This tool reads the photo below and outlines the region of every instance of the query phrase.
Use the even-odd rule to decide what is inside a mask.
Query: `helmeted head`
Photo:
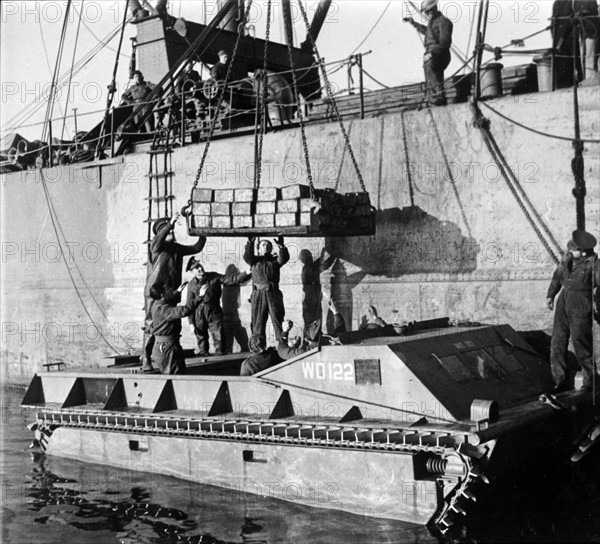
[[[301,263],[306,264],[311,264],[313,261],[312,253],[307,249],[302,249],[299,253],[298,257]]]
[[[266,339],[264,335],[255,334],[250,337],[249,342],[249,348],[252,353],[259,353],[265,350],[266,346]]]
[[[576,258],[584,255],[589,255],[593,250],[597,242],[596,238],[588,232],[583,230],[577,230],[573,231],[571,240],[567,243],[567,248]]]
[[[437,11],[438,4],[438,0],[425,0],[421,2],[421,7],[420,11],[424,13],[427,13]]]
[[[169,219],[165,217],[164,217],[155,221],[154,225],[153,226],[153,231],[154,235],[158,234],[158,233],[162,228],[167,227],[169,223]]]
[[[169,304],[177,304],[178,300],[178,296],[172,287],[167,285],[163,283],[158,283],[150,287],[149,293],[151,298],[155,300],[162,300]]]
[[[218,53],[220,63],[226,64],[228,61],[229,57],[229,53],[225,50],[220,50]]]
[[[271,242],[267,240],[261,240],[258,246],[258,251],[259,255],[263,256],[270,255],[272,252],[273,246]]]

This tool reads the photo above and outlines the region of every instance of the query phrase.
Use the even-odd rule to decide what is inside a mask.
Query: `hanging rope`
[[[258,102],[256,114],[257,126],[259,132],[258,143],[256,147],[255,174],[254,184],[256,190],[260,187],[262,172],[262,161],[264,133],[266,129],[266,124],[265,111],[267,107],[267,98],[268,94],[267,81],[268,80],[267,73],[268,62],[267,62],[270,33],[271,10],[272,2],[268,0],[267,13],[267,19],[265,41],[263,53],[263,69],[262,73],[259,77],[262,82],[258,96]]]
[[[80,12],[76,33],[75,42],[73,47],[73,51],[71,64],[71,68],[69,74],[67,93],[65,104],[65,113],[68,111],[70,92],[75,62],[75,55],[76,53],[79,35],[82,19],[81,13]],[[63,124],[60,138],[62,141],[65,132],[67,116],[65,114],[63,118]],[[83,0],[81,6],[83,7]]]
[[[490,123],[489,119],[485,118],[478,106],[478,102],[474,101],[471,105],[474,118],[473,125],[480,130],[485,144],[500,173],[506,182],[513,196],[544,247],[552,259],[557,264],[560,262],[561,248],[543,220],[535,210],[524,191],[520,186],[518,180],[507,163],[500,151],[489,129]],[[536,223],[539,223],[556,250],[556,253],[542,232]],[[537,222],[534,220],[533,215],[536,216]],[[529,211],[525,204],[533,211]]]
[[[49,94],[47,111],[46,112],[44,128],[42,132],[42,141],[45,141],[49,130],[49,124],[52,117],[53,110],[56,97],[56,85],[63,53],[66,36],[66,31],[69,18],[69,12],[72,0],[68,0],[65,11],[65,15],[62,28],[55,66]]]
[[[310,164],[309,153],[306,135],[304,115],[300,99],[300,95],[298,89],[298,84],[292,51],[291,42],[292,37],[288,36],[286,40],[293,82],[293,88],[300,126],[303,151],[310,191],[310,197],[314,200],[316,200],[311,168]],[[287,10],[284,10],[284,27],[289,29],[290,24]]]
[[[576,221],[577,229],[581,230],[585,230],[585,198],[587,191],[584,176],[584,171],[583,144],[580,140],[580,126],[578,96],[578,87],[579,83],[578,68],[578,57],[575,53],[573,56],[573,97],[574,119],[574,131],[575,139],[572,143],[575,155],[571,162],[571,167],[575,183],[572,193],[576,201]],[[573,32],[573,52],[578,50],[581,32],[581,20],[577,16],[574,21]]]
[[[84,311],[96,329],[99,335],[109,348],[113,350],[118,355],[122,355],[107,339],[102,332],[97,324],[92,317],[83,299],[80,291],[76,284],[72,273],[67,261],[64,250],[63,250],[60,237],[58,232],[57,219],[52,212],[53,208],[43,170],[39,170],[41,181],[48,207],[50,211],[50,216],[56,238],[63,261],[65,264],[69,277]]]
[[[318,51],[315,41],[312,36],[310,29],[310,24],[304,8],[300,0],[298,4],[306,27],[307,35],[322,72],[327,94],[334,111],[344,138],[345,143],[353,163],[360,185],[362,191],[367,192],[358,164],[356,159],[347,133],[339,111],[326,70],[324,66],[324,62]]]

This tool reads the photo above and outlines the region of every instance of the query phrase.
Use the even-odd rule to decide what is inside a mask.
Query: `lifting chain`
[[[325,67],[323,58],[320,57],[315,40],[314,40],[310,31],[310,24],[301,0],[297,2],[306,27],[308,39],[311,45],[322,72],[327,94],[333,108],[345,141],[345,145],[348,150],[358,177],[361,188],[363,192],[367,192],[361,173],[352,148],[351,144],[336,103]]]
[[[300,99],[300,94],[298,88],[298,84],[293,57],[292,48],[292,36],[286,36],[286,40],[293,82],[293,88],[300,125],[303,150],[306,167],[311,199],[316,200],[315,192],[311,169],[305,126],[304,114],[302,110]],[[289,17],[289,13],[284,9],[284,25],[286,29],[290,27]]]
[[[263,56],[263,72],[260,76],[262,80],[262,85],[258,94],[258,115],[257,117],[259,125],[259,137],[255,169],[255,189],[259,190],[262,172],[262,159],[264,134],[266,127],[265,111],[267,106],[267,83],[268,79],[267,74],[267,59],[270,31],[271,7],[271,0],[268,0],[267,11],[265,42]]]
[[[219,112],[225,95],[226,88],[231,76],[233,64],[234,64],[241,39],[244,32],[246,21],[247,21],[252,3],[252,0],[249,0],[245,10],[243,19],[238,27],[238,33],[234,47],[231,60],[227,68],[226,76],[218,97],[215,116],[212,121],[209,133],[197,173],[193,185],[193,190],[197,187],[203,168],[215,129]],[[187,204],[191,205],[191,197]]]

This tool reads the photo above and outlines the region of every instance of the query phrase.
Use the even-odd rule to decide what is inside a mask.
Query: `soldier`
[[[220,50],[218,53],[219,58],[219,62],[213,65],[210,71],[211,76],[215,81],[220,82],[226,81],[225,80],[229,63],[229,56],[228,52],[224,50]]]
[[[215,347],[215,355],[225,355],[225,342],[223,318],[223,310],[221,306],[222,285],[236,285],[244,283],[251,278],[251,274],[243,272],[236,274],[225,275],[214,272],[206,272],[200,262],[191,257],[185,270],[194,272],[194,278],[188,283],[187,298],[188,304],[197,297],[201,298],[201,303],[189,317],[190,328],[196,337],[198,346],[195,354],[204,356],[209,355],[209,341],[208,334],[210,329]]]
[[[404,22],[409,22],[420,33],[425,35],[424,45],[425,51],[423,62],[428,98],[430,103],[437,106],[447,104],[443,86],[444,78],[444,70],[448,67],[451,57],[450,50],[452,39],[453,23],[438,10],[438,0],[425,0],[421,5],[421,11],[431,18],[427,26],[416,22],[410,17],[404,18]]]
[[[289,320],[284,321],[282,327],[282,333],[277,348],[277,352],[283,360],[287,360],[307,352],[319,345],[319,339],[321,336],[321,320],[318,319],[305,328],[304,335],[302,339],[298,337],[291,339],[289,337],[289,333],[293,326],[293,322]]]
[[[151,308],[152,326],[155,341],[153,346],[152,357],[158,368],[162,374],[184,374],[186,367],[182,348],[180,344],[181,326],[181,319],[193,313],[201,302],[199,297],[191,300],[184,306],[177,306],[178,296],[171,288],[163,284],[155,284],[150,290],[150,295],[153,300]]]
[[[265,336],[267,318],[269,314],[275,331],[275,337],[278,342],[282,329],[282,324],[285,314],[283,296],[279,288],[280,270],[289,260],[289,250],[284,246],[283,235],[275,240],[279,250],[278,255],[272,255],[273,244],[267,240],[260,241],[258,248],[258,257],[254,253],[254,244],[255,238],[250,237],[245,247],[243,258],[251,268],[253,287],[251,298],[251,308],[252,330],[253,335]]]
[[[571,335],[577,360],[583,371],[583,381],[582,390],[591,392],[593,376],[593,340],[592,327],[593,289],[600,283],[600,269],[594,249],[596,242],[595,237],[586,231],[575,230],[567,246],[568,251],[554,273],[547,295],[547,306],[549,310],[555,309],[553,332],[551,342],[551,368],[555,384],[554,393],[565,391],[568,387],[567,364],[566,359],[569,339]],[[560,292],[555,308],[554,298]]]
[[[278,354],[274,347],[266,348],[266,338],[262,335],[252,335],[249,341],[249,345],[252,355],[243,361],[240,370],[240,376],[249,376],[282,362],[281,358]]]
[[[151,288],[157,285],[163,285],[180,295],[182,278],[183,256],[200,253],[206,242],[206,237],[200,236],[194,245],[189,246],[176,243],[173,229],[179,218],[181,213],[176,213],[171,220],[164,218],[157,220],[153,226],[154,237],[149,245],[148,251],[147,276],[144,294],[145,298],[145,328],[143,341],[142,366],[143,371],[152,371],[151,356],[153,351],[154,339],[152,331],[152,319],[151,308],[155,300],[151,295]]]
[[[141,71],[137,70],[133,73],[135,83],[124,92],[121,98],[123,104],[133,104],[135,113],[134,118],[134,122],[138,125],[142,117],[149,112],[150,108],[149,104],[145,104],[155,85],[144,80],[144,77]],[[153,116],[149,115],[146,119],[145,124],[145,129],[147,133],[153,132]]]

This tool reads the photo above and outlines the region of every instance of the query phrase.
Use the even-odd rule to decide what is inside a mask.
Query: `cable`
[[[80,12],[77,28],[74,47],[73,48],[73,52],[70,71],[69,76],[67,95],[65,103],[65,112],[69,111],[68,110],[71,86],[75,61],[75,56],[77,48],[78,41],[81,24],[83,18]],[[63,125],[60,140],[62,141],[64,134],[66,126],[66,114],[63,117]],[[81,5],[83,8],[83,0]]]
[[[484,102],[480,103],[487,108],[500,117],[511,123],[524,129],[539,135],[555,139],[572,142],[577,141],[584,143],[591,143],[598,144],[600,143],[600,139],[577,139],[570,137],[561,136],[544,132],[527,126],[512,119],[501,113],[495,109]]]
[[[365,37],[356,48],[352,51],[351,55],[353,55],[365,42],[369,37],[381,20],[391,4],[391,1],[387,3],[381,14],[377,20],[368,32],[366,36]]]
[[[57,228],[54,215],[50,213],[51,220],[60,251],[68,273],[74,288],[80,301],[84,311],[98,332],[103,341],[118,355],[122,355],[106,338],[93,319],[84,302],[80,292],[75,282],[67,261],[64,252],[60,243],[60,239]],[[51,209],[51,200],[45,178],[42,170],[40,169],[39,171],[45,196],[49,209]]]

